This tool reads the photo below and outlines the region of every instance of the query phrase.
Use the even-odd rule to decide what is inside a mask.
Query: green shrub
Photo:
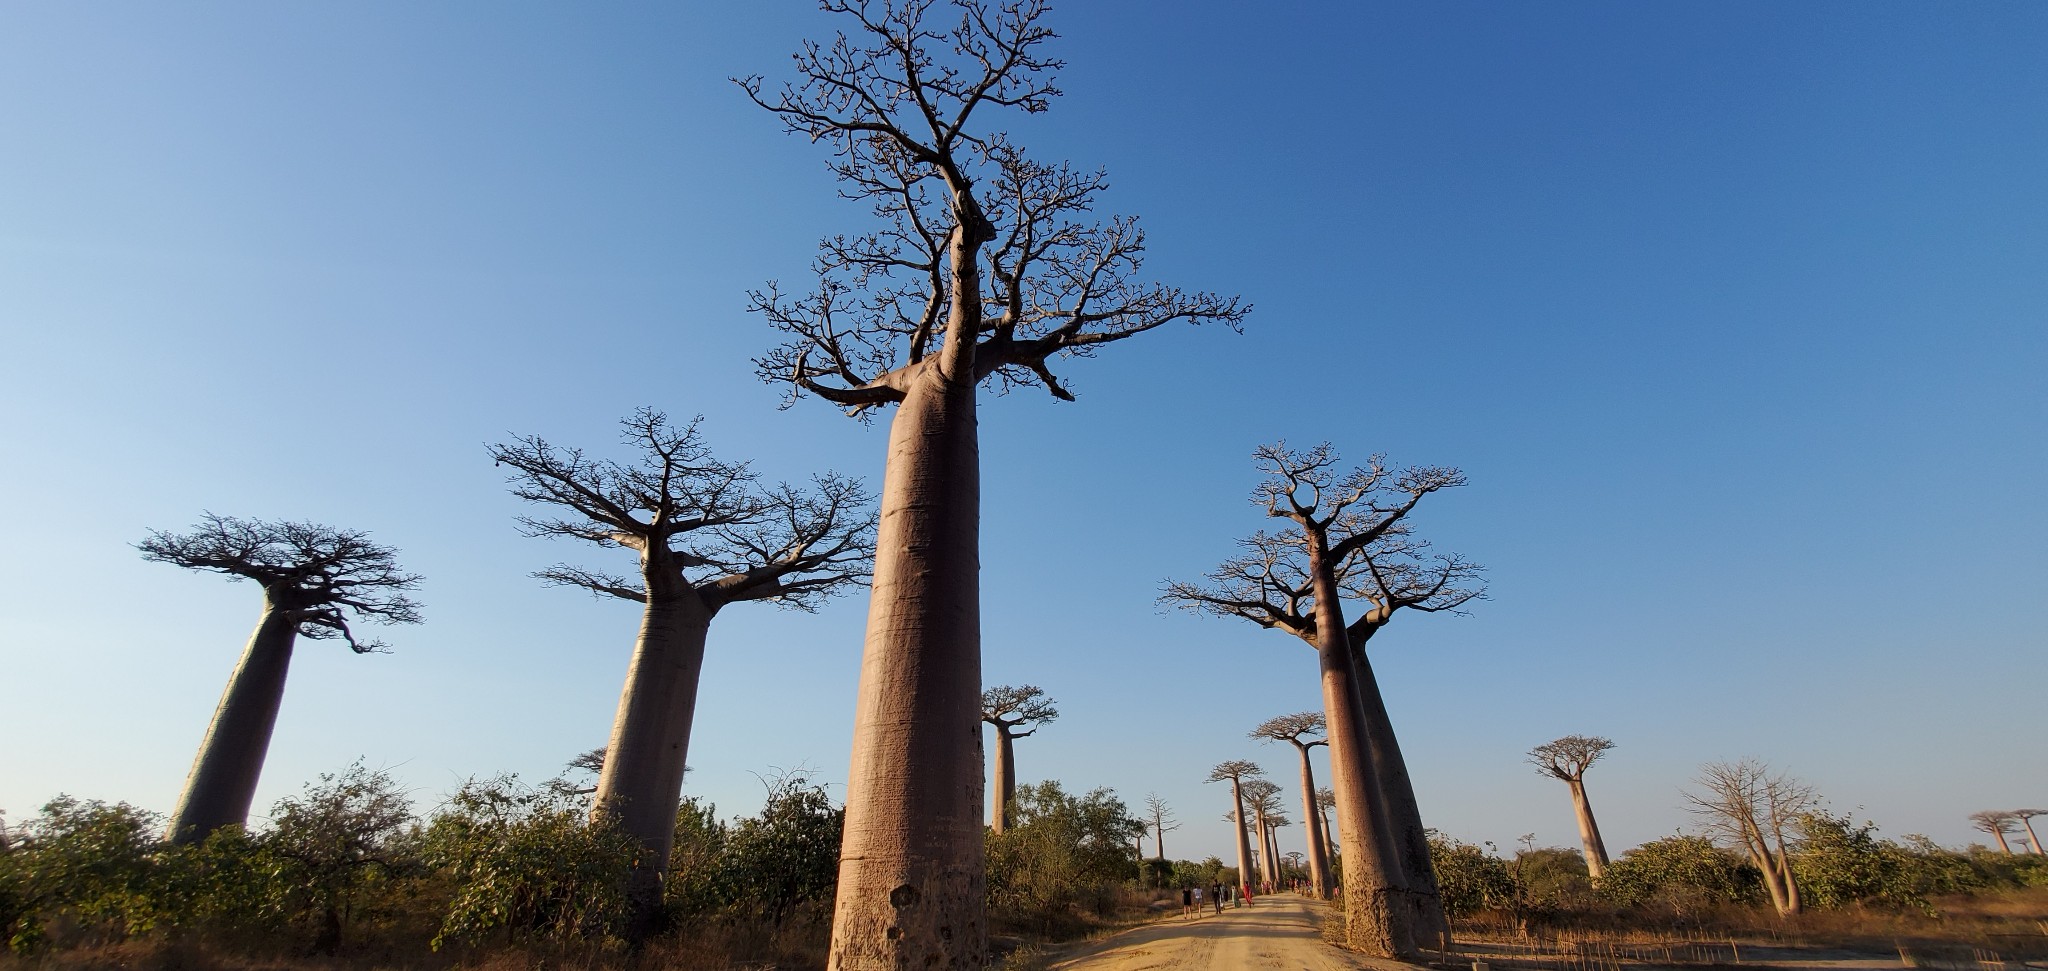
[[[1078,798],[1069,794],[1055,781],[1019,788],[1014,806],[1016,822],[1002,833],[987,836],[987,895],[991,908],[1050,920],[1082,907],[1105,913],[1115,900],[1117,888],[1138,875],[1134,839],[1143,829],[1111,791],[1100,788]]]
[[[1702,837],[1677,835],[1642,844],[1605,868],[1598,893],[1619,905],[1633,907],[1657,904],[1684,914],[1725,903],[1751,903],[1760,899],[1761,875],[1751,864]]]
[[[626,883],[641,849],[632,837],[606,826],[589,824],[587,806],[579,793],[557,786],[529,787],[510,774],[464,784],[434,817],[423,838],[425,862],[449,875],[456,885],[453,898],[431,946],[437,950],[452,941],[474,944],[500,932],[507,941],[542,939],[558,941],[603,934],[626,917]]]

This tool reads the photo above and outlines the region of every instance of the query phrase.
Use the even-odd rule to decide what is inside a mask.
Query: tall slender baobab
[[[2009,855],[2013,853],[2006,836],[2014,832],[2013,824],[2018,821],[2016,815],[2009,811],[1982,811],[1969,816],[1973,828],[1993,836],[2003,852]]]
[[[1325,718],[1321,712],[1310,711],[1274,717],[1261,724],[1249,733],[1252,738],[1289,743],[1296,749],[1300,759],[1301,794],[1308,847],[1307,858],[1311,881],[1319,898],[1327,898],[1331,891],[1327,839],[1319,806],[1310,752],[1313,747],[1327,745],[1327,739],[1308,737],[1326,734]]]
[[[381,642],[356,639],[349,625],[350,618],[381,623],[418,623],[419,605],[403,593],[415,588],[421,578],[398,569],[395,549],[370,542],[366,533],[306,523],[247,520],[206,513],[189,534],[153,531],[137,546],[144,559],[256,581],[264,591],[259,620],[221,697],[170,822],[167,838],[176,843],[200,842],[220,827],[246,823],[281,703],[295,641],[299,635],[314,639],[342,638],[356,654],[380,652]]]
[[[618,826],[648,850],[634,870],[629,937],[645,937],[659,913],[709,626],[722,607],[741,601],[771,601],[785,607],[810,611],[832,594],[865,583],[873,553],[874,507],[860,482],[828,474],[817,477],[811,487],[763,487],[746,465],[718,461],[703,443],[695,420],[678,429],[659,411],[643,408],[621,422],[624,442],[636,456],[629,463],[597,458],[530,436],[489,448],[495,462],[510,469],[511,492],[519,498],[565,511],[562,518],[521,518],[527,536],[577,539],[636,553],[638,574],[630,578],[561,564],[534,574],[543,581],[642,604],[642,619],[594,794],[592,817]]]
[[[2048,855],[2048,850],[2044,850],[2031,827],[2031,818],[2037,816],[2048,815],[2048,809],[2030,808],[2032,809],[2018,809],[2010,811],[2011,816],[2023,827],[2027,834],[2029,843],[2036,855]]]
[[[1251,846],[1246,823],[1246,802],[1243,793],[1244,782],[1262,777],[1263,769],[1248,760],[1230,760],[1217,765],[1206,781],[1211,783],[1225,781],[1231,782],[1232,808],[1228,819],[1233,822],[1235,832],[1237,869],[1241,889],[1248,892],[1253,882],[1251,864]]]
[[[1335,792],[1329,787],[1321,787],[1316,790],[1316,808],[1324,839],[1327,858],[1333,863],[1337,855],[1334,832],[1330,820],[1330,813],[1336,803]],[[1331,866],[1332,890],[1335,889],[1335,867]]]
[[[1250,814],[1257,843],[1260,848],[1260,878],[1270,883],[1278,880],[1277,859],[1271,822],[1279,814],[1281,786],[1262,778],[1247,781],[1241,785],[1242,797]]]
[[[1684,792],[1692,811],[1704,821],[1710,831],[1742,847],[1761,874],[1776,911],[1783,917],[1802,913],[1801,895],[1790,858],[1789,843],[1799,817],[1815,808],[1818,798],[1813,788],[1752,758],[1736,762],[1711,763],[1702,767],[1694,788]]]
[[[982,696],[982,720],[995,728],[997,743],[994,772],[997,782],[997,797],[990,824],[994,832],[1003,833],[1010,824],[1016,788],[1013,740],[1033,735],[1039,727],[1056,719],[1059,715],[1053,700],[1047,697],[1042,689],[1032,685],[1016,686],[1005,685],[987,689]]]
[[[1169,805],[1155,793],[1146,796],[1146,811],[1151,821],[1151,827],[1154,833],[1156,853],[1155,858],[1164,860],[1163,839],[1164,832],[1177,830],[1181,826],[1174,818]],[[1142,858],[1142,847],[1139,852]]]
[[[1569,735],[1536,747],[1528,753],[1529,760],[1540,773],[1567,783],[1572,797],[1590,879],[1597,883],[1610,862],[1584,787],[1583,777],[1588,768],[1615,745],[1605,737]]]
[[[1455,584],[1477,569],[1454,556],[1423,562],[1425,546],[1408,534],[1404,519],[1426,495],[1466,482],[1455,468],[1420,467],[1394,472],[1377,455],[1364,467],[1340,474],[1336,452],[1326,444],[1301,453],[1280,444],[1257,448],[1254,463],[1267,476],[1252,498],[1270,517],[1290,521],[1292,528],[1281,534],[1258,533],[1240,543],[1245,552],[1209,573],[1209,584],[1169,583],[1161,600],[1200,612],[1237,617],[1299,637],[1317,651],[1344,867],[1346,933],[1350,945],[1378,956],[1415,957],[1418,934],[1437,933],[1444,924],[1426,854],[1403,867],[1404,828],[1395,824],[1379,763],[1394,741],[1375,685],[1368,687],[1360,668],[1362,652],[1353,648],[1386,622],[1397,606],[1372,599],[1405,588],[1398,564],[1419,579],[1435,576],[1436,598],[1454,597]],[[1365,599],[1371,606],[1357,625],[1347,625],[1342,602],[1347,598]],[[1412,599],[1430,589],[1427,585],[1409,591],[1402,599]]]
[[[980,693],[977,387],[1035,386],[1069,400],[1051,365],[1176,321],[1239,326],[1247,308],[1236,299],[1137,282],[1145,236],[1128,216],[1088,222],[1106,179],[1100,172],[1034,161],[982,117],[1003,109],[1044,112],[1057,93],[1042,0],[990,4],[976,0],[824,0],[824,9],[845,19],[846,32],[827,44],[809,43],[795,56],[797,80],[770,94],[759,77],[739,80],[747,95],[797,134],[828,144],[843,196],[870,204],[881,226],[867,235],[826,237],[815,262],[818,284],[808,295],[789,295],[773,284],[752,295],[752,305],[789,339],[756,362],[762,378],[863,415],[894,404],[882,500],[882,523],[857,706],[830,964],[836,968],[973,967],[986,961],[978,703]]]

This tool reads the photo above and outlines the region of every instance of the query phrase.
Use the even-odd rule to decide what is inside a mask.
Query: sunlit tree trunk
[[[627,937],[640,941],[653,931],[661,913],[664,879],[672,848],[684,771],[711,614],[696,593],[686,589],[665,547],[643,556],[647,600],[593,802],[593,819],[614,825],[637,840],[646,851],[634,868],[629,887],[630,908]]]
[[[1387,815],[1370,744],[1365,700],[1339,603],[1339,593],[1322,538],[1315,529],[1305,530],[1314,583],[1317,652],[1345,876],[1343,900],[1348,944],[1377,956],[1405,959],[1416,955],[1415,940],[1406,908],[1397,908],[1397,861],[1383,824]]]
[[[990,828],[997,834],[1004,833],[1012,821],[1012,804],[1015,798],[1016,782],[1014,760],[1013,739],[1007,731],[999,726],[996,732],[997,745],[994,760],[994,772],[997,783],[995,805],[991,812]]]
[[[1579,829],[1590,879],[1597,883],[1602,877],[1609,860],[1586,794],[1583,781],[1575,779],[1568,781],[1575,808]]]
[[[1428,848],[1427,835],[1404,758],[1370,660],[1363,641],[1353,644],[1353,661],[1358,673],[1368,741],[1387,809],[1387,824],[1396,858],[1399,886],[1407,892],[1403,895],[1416,920],[1415,931],[1420,939],[1436,942],[1445,940],[1450,927],[1442,908],[1440,891]]]
[[[277,594],[266,589],[263,612],[226,687],[206,733],[169,826],[168,839],[175,843],[198,843],[223,826],[246,824],[281,704],[298,625],[289,607],[277,602]]]
[[[1249,893],[1256,881],[1251,865],[1252,856],[1250,839],[1247,831],[1246,808],[1240,791],[1241,783],[1239,779],[1232,778],[1233,813],[1236,841],[1237,866],[1239,882],[1243,891]]]
[[[830,961],[832,969],[969,968],[985,964],[981,677],[978,606],[978,459],[970,326],[949,330],[950,368],[927,368],[917,376],[892,420],[868,624],[859,689]],[[970,274],[952,292],[978,293],[979,281]]]
[[[1308,858],[1311,881],[1319,898],[1327,899],[1330,895],[1329,862],[1327,855],[1327,836],[1323,824],[1323,816],[1317,804],[1316,790],[1309,748],[1296,744],[1301,761],[1301,782],[1303,794],[1304,824],[1307,830]]]

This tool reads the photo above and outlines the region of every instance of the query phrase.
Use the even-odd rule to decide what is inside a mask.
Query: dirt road
[[[1318,925],[1322,904],[1288,894],[1260,897],[1254,905],[1190,920],[1174,917],[1119,933],[1049,966],[1056,971],[1243,971],[1247,969],[1281,969],[1285,971],[1353,971],[1370,968],[1402,967],[1388,962],[1369,962],[1322,942]]]

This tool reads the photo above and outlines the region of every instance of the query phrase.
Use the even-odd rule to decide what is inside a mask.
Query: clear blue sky
[[[1574,842],[1566,792],[1519,761],[1528,747],[1568,732],[1607,734],[1621,745],[1589,781],[1613,848],[1686,827],[1677,790],[1702,761],[1757,755],[1816,783],[1838,809],[1961,845],[1970,811],[2048,802],[2042,709],[2048,305],[2048,9],[2036,4],[1262,4],[1070,4],[1055,10],[1066,98],[1012,130],[1043,156],[1108,167],[1111,209],[1146,219],[1156,279],[1245,295],[1257,308],[1243,337],[1212,329],[1156,333],[1069,368],[1077,405],[1019,393],[983,408],[986,677],[1046,686],[1066,715],[1019,747],[1020,776],[1166,796],[1189,824],[1167,841],[1171,856],[1228,855],[1224,794],[1199,782],[1217,760],[1255,756],[1291,780],[1290,754],[1242,738],[1262,718],[1318,704],[1307,648],[1247,626],[1156,611],[1161,579],[1198,576],[1255,527],[1248,450],[1274,437],[1468,469],[1473,483],[1420,510],[1424,534],[1491,567],[1493,596],[1466,617],[1403,617],[1373,642],[1429,822],[1466,840]],[[879,480],[883,435],[813,401],[784,412],[747,363],[772,341],[741,295],[767,279],[799,283],[819,235],[864,228],[863,212],[836,200],[818,148],[785,135],[723,79],[785,72],[795,44],[835,27],[806,4],[101,4],[0,6],[0,504],[9,522],[0,558],[0,805],[16,820],[59,791],[168,809],[259,603],[253,587],[141,562],[128,543],[212,511],[368,528],[426,577],[427,624],[389,632],[389,657],[302,644],[258,805],[358,756],[393,769],[427,806],[466,775],[510,769],[538,779],[606,737],[636,618],[630,605],[544,588],[525,574],[563,558],[624,569],[619,556],[526,540],[483,444],[516,432],[602,447],[635,405],[704,416],[712,444],[778,478],[830,468]],[[843,781],[864,605],[857,597],[814,616],[738,606],[715,626],[687,788],[733,813],[759,805],[757,774],[801,764]]]

